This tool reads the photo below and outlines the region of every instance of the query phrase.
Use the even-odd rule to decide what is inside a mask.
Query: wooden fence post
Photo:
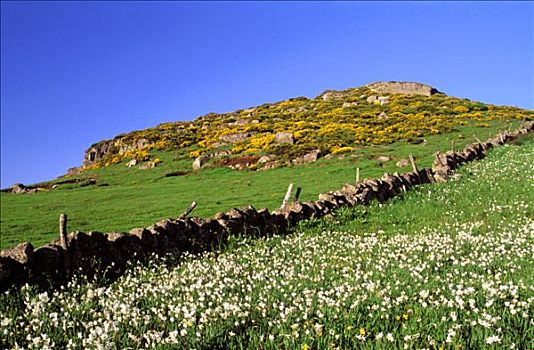
[[[356,169],[356,182],[355,180],[356,185],[360,183],[360,169],[358,166]]]
[[[179,217],[179,219],[184,219],[194,210],[197,205],[197,202],[195,201],[193,201],[185,212],[182,213]]]
[[[63,258],[64,265],[63,267],[66,280],[70,279],[71,275],[71,257],[68,244],[67,229],[68,218],[66,214],[61,213],[59,217],[59,228],[60,244],[64,251],[64,260]]]
[[[416,165],[415,160],[412,154],[409,154],[409,159],[412,166],[413,172],[417,174],[419,174],[419,172]]]
[[[63,213],[61,213],[59,217],[59,234],[60,244],[63,248],[63,249],[67,250],[67,244],[68,246],[67,237],[67,215]]]
[[[475,139],[482,147],[485,152],[486,149],[485,147],[479,138],[475,135],[473,135]]]
[[[294,199],[295,202],[299,201],[299,199],[301,192],[302,188],[301,187],[297,187]]]
[[[287,191],[282,202],[281,209],[283,209],[286,207],[289,202],[290,198],[293,188],[293,183],[290,183],[288,187]]]

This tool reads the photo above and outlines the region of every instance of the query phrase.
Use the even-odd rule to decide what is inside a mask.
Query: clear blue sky
[[[428,83],[451,95],[495,104],[534,108],[534,2],[312,2],[205,2],[11,2],[1,1],[1,188],[17,182],[30,183],[51,179],[82,163],[84,150],[93,143],[129,131],[150,127],[162,122],[193,119],[209,112],[224,112],[298,96],[314,97],[325,89],[342,89],[382,80],[402,80]]]

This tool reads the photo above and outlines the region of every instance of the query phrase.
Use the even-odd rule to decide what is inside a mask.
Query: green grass
[[[137,263],[119,280],[108,286],[75,281],[65,291],[40,294],[32,288],[0,296],[0,347],[42,348],[53,343],[57,348],[263,349],[530,349],[534,338],[532,312],[534,305],[534,176],[534,138],[530,135],[514,146],[505,146],[492,151],[487,158],[461,168],[455,180],[445,183],[421,186],[389,202],[340,210],[334,218],[304,222],[291,235],[255,240],[237,238],[222,252],[208,253],[200,257],[182,256],[178,265],[164,260],[154,260],[146,266]]]
[[[235,171],[225,168],[208,169],[177,177],[164,177],[172,171],[191,171],[191,160],[182,154],[170,152],[160,152],[155,155],[164,161],[159,167],[143,171],[136,168],[128,168],[122,163],[83,173],[77,178],[96,176],[96,185],[82,187],[72,184],[66,184],[48,192],[39,192],[33,195],[22,195],[1,193],[0,238],[0,248],[10,247],[22,241],[29,241],[37,247],[57,237],[57,222],[60,213],[67,213],[69,217],[69,230],[113,232],[130,230],[135,227],[145,227],[163,218],[176,217],[194,200],[199,204],[192,215],[208,217],[217,212],[251,204],[257,208],[267,207],[271,210],[279,206],[289,183],[302,187],[301,200],[316,200],[319,193],[339,188],[348,182],[354,181],[356,167],[360,167],[362,179],[366,177],[379,177],[385,172],[410,171],[410,167],[400,169],[395,166],[397,160],[405,158],[411,153],[417,158],[419,167],[429,167],[433,159],[433,153],[438,150],[443,151],[450,149],[453,142],[456,149],[474,141],[474,134],[483,140],[500,130],[518,126],[519,122],[492,121],[490,127],[482,128],[472,125],[458,128],[457,132],[426,137],[427,143],[417,145],[404,142],[372,147],[363,147],[341,159],[322,159],[314,164],[263,171]],[[380,155],[392,155],[394,159],[381,168],[376,158]]]

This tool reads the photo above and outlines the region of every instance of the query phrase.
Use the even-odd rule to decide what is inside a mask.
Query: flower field
[[[423,186],[391,202],[339,211],[338,217],[303,224],[292,235],[252,241],[236,238],[234,243],[222,252],[209,253],[199,257],[181,256],[179,264],[170,259],[157,259],[148,264],[132,266],[131,271],[112,285],[74,281],[63,292],[41,293],[26,287],[20,293],[0,295],[0,348],[112,349],[117,348],[224,349],[528,349],[534,346],[534,166],[534,144],[531,139],[521,146],[506,146],[493,151],[488,158],[465,167],[454,181],[439,185]]]

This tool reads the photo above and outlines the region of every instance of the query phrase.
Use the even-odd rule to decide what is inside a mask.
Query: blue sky
[[[224,112],[298,96],[312,97],[327,89],[342,89],[382,80],[418,81],[430,84],[450,95],[496,104],[534,109],[534,2],[524,2],[183,2],[11,2],[1,1],[1,188],[17,182],[30,183],[51,179],[82,163],[84,150],[93,143],[121,133],[153,126],[166,121],[190,120],[209,112]]]

